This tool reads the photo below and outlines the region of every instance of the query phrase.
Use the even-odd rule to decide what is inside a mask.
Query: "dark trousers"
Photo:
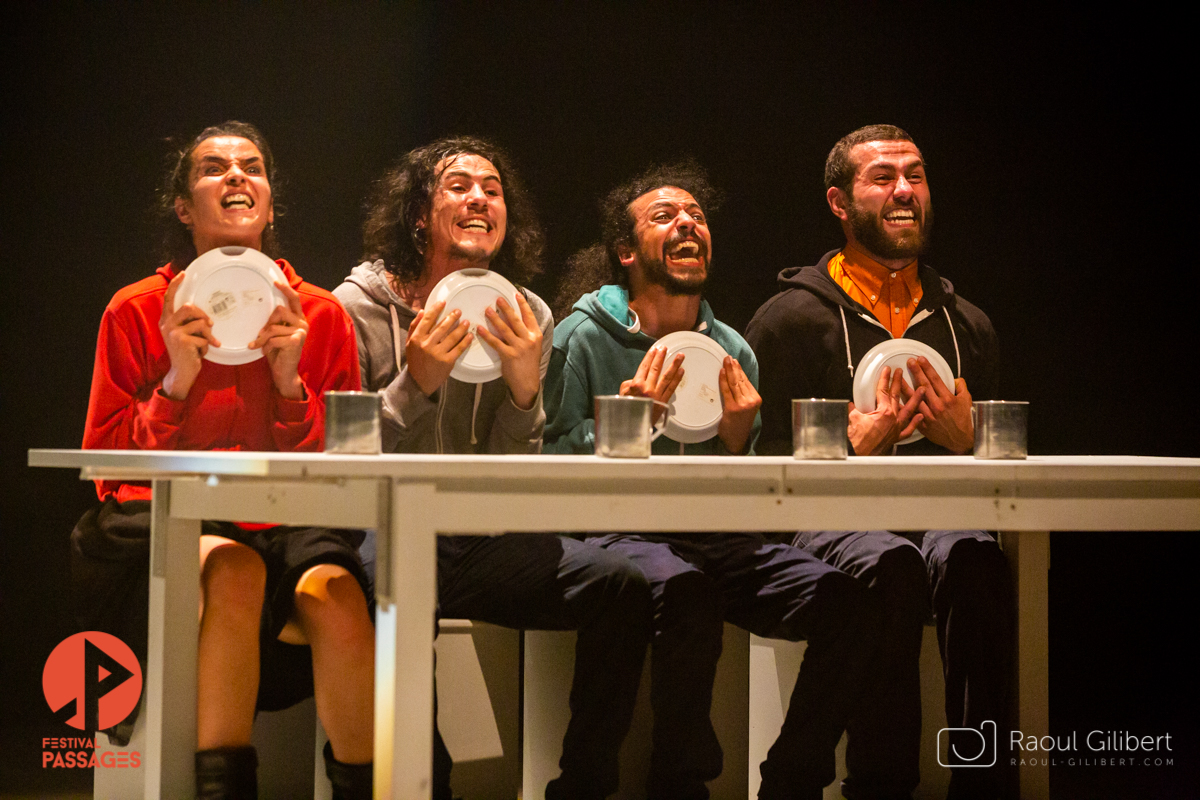
[[[559,765],[563,773],[546,788],[546,800],[603,798],[618,790],[618,752],[630,725],[650,631],[650,592],[645,577],[622,556],[571,538],[545,534],[512,533],[500,536],[438,536],[439,616],[478,620],[514,628],[578,631],[574,676],[570,696],[571,715]],[[434,798],[449,798],[450,758],[435,728]]]
[[[862,580],[884,603],[884,621],[878,659],[860,714],[850,721],[846,760],[849,775],[842,788],[846,798],[907,798],[918,784],[921,729],[919,658],[924,623],[933,612],[945,678],[947,727],[978,728],[984,720],[993,720],[1001,731],[1005,729],[1013,661],[1014,606],[1007,564],[992,535],[982,531],[940,531],[903,535],[885,531],[822,531],[798,533],[794,543],[831,565]],[[1002,765],[991,768],[961,767],[953,769],[949,798],[989,798],[1001,792]]]
[[[760,799],[820,797],[821,788],[835,778],[834,749],[854,709],[855,696],[873,652],[879,615],[876,602],[860,583],[793,546],[771,543],[755,533],[717,533],[713,534],[645,535],[608,534],[587,539],[631,560],[650,581],[654,616],[651,699],[654,715],[652,756],[647,792],[651,800],[708,798],[705,782],[720,775],[723,757],[710,718],[713,683],[722,641],[723,619],[761,636],[809,642],[781,733],[761,768]]]

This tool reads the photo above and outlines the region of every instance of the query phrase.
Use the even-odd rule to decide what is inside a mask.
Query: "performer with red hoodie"
[[[274,284],[284,298],[251,343],[225,343],[262,352],[261,358],[235,366],[204,360],[210,348],[220,348],[210,315],[190,302],[174,308],[188,264],[216,247],[241,246],[276,255],[273,157],[259,130],[245,123],[229,122],[205,129],[179,154],[165,180],[160,207],[168,263],[151,276],[120,290],[107,306],[101,323],[83,447],[97,449],[320,451],[323,444],[325,390],[357,390],[361,384],[352,322],[331,294],[303,281],[284,259],[276,262],[287,281]],[[313,694],[330,743],[324,755],[336,798],[370,797],[373,748],[374,634],[365,599],[366,580],[357,551],[363,535],[358,531],[204,522],[200,544],[201,582],[196,769],[198,798],[255,798],[257,757],[250,743],[255,710],[283,708]],[[72,572],[78,616],[85,627],[119,634],[145,657],[150,487],[144,483],[96,481],[101,505],[84,515],[72,536]]]

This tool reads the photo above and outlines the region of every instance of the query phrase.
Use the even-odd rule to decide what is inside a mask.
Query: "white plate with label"
[[[717,434],[723,409],[719,383],[719,376],[727,353],[715,340],[698,332],[680,331],[662,337],[656,344],[667,347],[664,365],[680,353],[684,353],[683,369],[685,374],[670,401],[670,410],[665,435],[675,441],[685,444],[703,442]]]
[[[487,326],[486,308],[495,308],[497,300],[503,297],[514,310],[519,308],[516,298],[517,288],[503,276],[489,270],[470,268],[456,271],[445,277],[433,288],[426,302],[426,308],[445,300],[446,307],[438,318],[437,323],[455,308],[461,311],[461,319],[468,322],[472,333],[480,326]],[[484,383],[500,377],[502,365],[499,354],[476,334],[472,342],[459,358],[451,372],[451,377],[466,383]]]
[[[876,388],[882,368],[903,369],[905,379],[910,387],[916,388],[916,383],[907,366],[907,360],[925,356],[950,392],[954,394],[954,375],[945,359],[929,345],[919,341],[901,338],[886,340],[872,348],[864,355],[855,372],[853,384],[853,397],[856,408],[864,413],[874,411],[876,407]],[[924,438],[918,430],[898,444],[906,444]]]
[[[273,284],[287,282],[284,273],[274,261],[259,251],[251,248],[228,246],[210,250],[197,258],[184,270],[184,277],[175,296],[175,309],[189,303],[207,313],[213,322],[213,336],[221,343],[221,347],[209,347],[204,358],[210,362],[227,365],[238,365],[250,363],[262,357],[261,348],[250,349],[246,346],[254,341],[277,305],[287,306],[287,298]]]

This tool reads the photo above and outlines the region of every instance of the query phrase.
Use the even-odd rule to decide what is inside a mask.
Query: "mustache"
[[[680,234],[676,232],[671,234],[665,242],[663,246],[664,254],[680,243],[687,242],[695,243],[699,249],[699,254],[706,257],[708,256],[708,248],[706,242],[702,239],[696,236]]]

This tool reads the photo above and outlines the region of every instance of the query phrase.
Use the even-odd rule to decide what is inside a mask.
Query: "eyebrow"
[[[888,171],[895,172],[900,171],[895,164],[885,161],[879,161],[866,165],[862,171],[867,172],[876,169],[884,169]],[[907,170],[917,167],[925,168],[925,163],[922,158],[904,168]]]
[[[474,179],[474,175],[468,171],[459,169],[460,170],[449,170],[442,174],[442,178],[447,179],[455,177],[462,177]],[[502,182],[497,174],[493,173],[486,173],[480,178],[480,182],[492,180],[502,184]]]
[[[661,208],[673,209],[682,207],[686,210],[696,209],[703,213],[703,209],[698,202],[693,201],[682,203],[678,203],[673,201],[663,200],[653,202],[648,208],[647,213],[651,212]]]
[[[221,164],[227,164],[232,160],[214,154],[208,154],[203,156],[198,160],[197,164],[211,162]],[[245,164],[253,163],[262,161],[261,157],[257,155],[253,155],[243,159],[232,159],[235,161]]]

